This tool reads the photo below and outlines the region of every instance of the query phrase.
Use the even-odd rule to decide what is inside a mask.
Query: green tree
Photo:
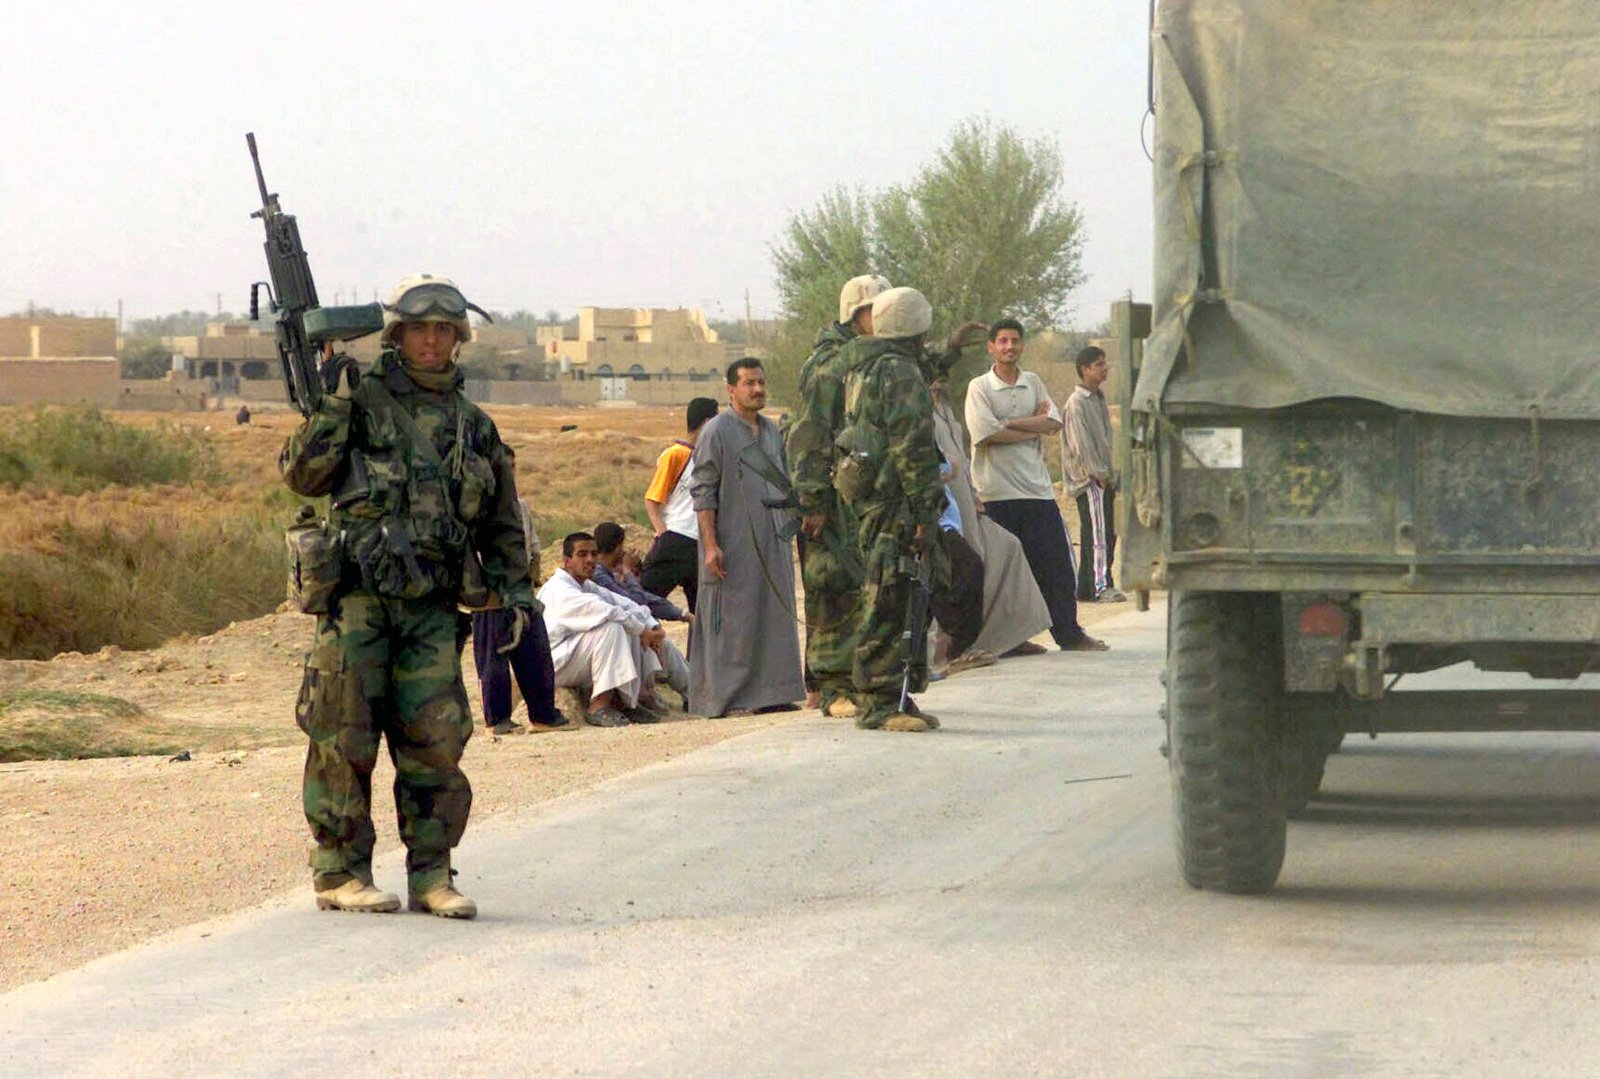
[[[161,316],[132,320],[127,331],[129,337],[146,337],[204,335],[207,324],[214,321],[235,321],[236,317],[230,313],[211,314],[203,311],[188,309]]]
[[[1003,314],[1019,318],[1034,331],[1065,321],[1069,294],[1082,283],[1082,214],[1061,194],[1064,180],[1059,151],[1050,141],[1024,138],[1009,127],[973,118],[957,125],[944,149],[909,182],[869,196],[837,189],[824,196],[815,209],[796,214],[771,248],[785,323],[773,343],[772,382],[780,404],[793,404],[777,391],[793,382],[792,371],[805,357],[817,328],[837,318],[837,294],[844,280],[864,272],[882,273],[895,283],[916,286],[934,305],[936,339],[968,319],[991,320]]]
[[[935,329],[944,333],[966,319],[990,320],[1004,313],[1040,329],[1063,322],[1069,293],[1082,284],[1082,214],[1061,196],[1063,176],[1059,152],[1047,141],[1025,139],[1007,127],[970,119],[957,126],[948,144],[909,185],[893,187],[875,201],[874,243],[879,269],[894,282],[914,285],[927,295],[936,312]]]
[[[129,337],[124,339],[124,346],[118,355],[121,377],[127,379],[156,379],[164,377],[172,366],[172,350],[164,345],[157,337]]]
[[[777,275],[779,297],[786,320],[799,322],[802,334],[808,341],[818,328],[836,320],[839,290],[848,278],[873,271],[876,264],[873,236],[873,212],[865,195],[838,188],[826,194],[814,210],[801,212],[791,218],[780,241],[770,246]]]

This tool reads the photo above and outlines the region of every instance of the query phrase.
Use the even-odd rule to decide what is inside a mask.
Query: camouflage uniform
[[[935,531],[944,496],[933,426],[931,397],[918,366],[921,345],[916,340],[871,337],[852,340],[840,353],[847,386],[846,429],[872,432],[879,458],[870,488],[851,503],[858,527],[858,546],[866,574],[853,659],[852,679],[862,711],[857,720],[859,727],[877,727],[895,713],[905,671],[902,643],[914,582],[913,536],[919,524]],[[926,655],[912,656],[911,692],[919,692],[927,686]]]
[[[855,552],[855,525],[849,508],[839,501],[832,487],[831,473],[835,452],[834,440],[843,422],[844,390],[839,360],[842,347],[855,336],[849,325],[837,322],[819,331],[813,351],[800,371],[798,408],[785,440],[795,495],[801,515],[823,514],[825,521],[820,537],[813,541],[803,533],[799,537],[806,628],[806,687],[822,693],[824,709],[832,698],[849,693],[862,574]]]
[[[489,585],[508,607],[534,607],[512,466],[492,421],[460,393],[461,375],[441,391],[426,390],[406,372],[396,351],[385,351],[346,401],[331,394],[288,440],[279,463],[288,487],[305,497],[333,493],[329,525],[343,534],[342,580],[329,612],[320,616],[296,708],[297,722],[310,739],[303,784],[304,809],[317,845],[312,855],[314,886],[320,891],[352,878],[370,883],[374,831],[370,817],[371,776],[382,734],[395,766],[395,802],[407,855],[408,883],[414,897],[449,881],[449,853],[463,835],[471,804],[471,788],[458,763],[473,728],[460,668],[461,628],[456,603],[467,544],[480,554]],[[395,410],[403,410],[436,453],[421,452]]]

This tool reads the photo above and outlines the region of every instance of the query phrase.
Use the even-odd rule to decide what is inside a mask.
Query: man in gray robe
[[[782,479],[788,475],[782,438],[777,425],[760,414],[766,402],[766,375],[759,361],[748,356],[731,364],[726,372],[731,407],[702,427],[692,458],[693,476],[691,491],[699,528],[700,567],[695,620],[690,628],[690,711],[709,717],[792,709],[805,695],[795,609],[795,591],[791,544],[779,531],[794,511],[769,507],[785,497],[764,475]]]
[[[1029,567],[1020,540],[980,512],[980,502],[972,480],[966,433],[950,405],[946,379],[940,376],[931,385],[936,443],[953,470],[946,484],[962,517],[963,537],[984,563],[983,629],[968,652],[988,651],[1000,656],[1011,651],[1052,626],[1047,605]],[[1031,651],[1045,651],[1036,645]]]

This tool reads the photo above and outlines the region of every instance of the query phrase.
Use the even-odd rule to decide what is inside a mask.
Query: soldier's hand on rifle
[[[495,650],[500,654],[509,654],[515,651],[519,645],[522,635],[527,628],[533,616],[531,609],[524,607],[516,607],[509,611],[507,642]]]
[[[359,367],[354,359],[344,353],[334,353],[330,355],[325,352],[325,359],[321,367],[321,377],[326,392],[339,399],[349,401],[353,395],[356,383],[359,378]]]
[[[804,515],[801,522],[801,530],[809,539],[819,540],[826,522],[826,514],[818,512]]]

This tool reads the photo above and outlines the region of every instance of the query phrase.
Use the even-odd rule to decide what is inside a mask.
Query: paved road
[[[1155,718],[1163,616],[1127,613],[1102,626],[1114,652],[1024,659],[953,679],[930,694],[947,728],[928,736],[869,734],[820,719],[744,737],[557,802],[469,829],[462,882],[486,913],[476,922],[314,913],[305,893],[224,922],[208,924],[0,997],[0,1074],[60,1073],[746,1075],[1574,1075],[1595,1071],[1600,963],[1600,805],[1595,737],[1531,735],[1356,739],[1329,764],[1328,797],[1295,826],[1280,889],[1256,900],[1190,891],[1177,879],[1170,847],[1167,785]],[[401,869],[390,859],[379,879],[397,885]]]

